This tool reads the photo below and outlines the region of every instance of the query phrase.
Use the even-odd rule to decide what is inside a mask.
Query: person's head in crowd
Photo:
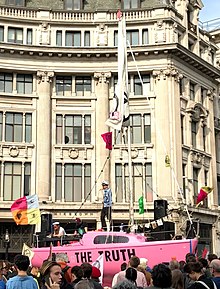
[[[6,261],[0,260],[0,266],[1,274],[5,276],[7,276],[8,270],[7,264],[4,262]]]
[[[136,256],[132,256],[129,261],[129,266],[135,268],[137,268],[140,264],[140,259]]]
[[[100,282],[99,278],[101,277],[101,273],[100,269],[94,266],[92,266],[92,271],[91,278],[96,281],[99,282]]]
[[[172,286],[170,286],[174,289],[183,289],[184,287],[184,279],[183,274],[179,269],[176,269],[172,270]]]
[[[173,270],[181,268],[180,267],[180,265],[178,261],[176,260],[171,260],[169,263],[169,267],[171,270],[172,271]]]
[[[27,273],[28,271],[28,275],[30,275],[34,277],[38,277],[39,273],[39,268],[35,266],[29,266]]]
[[[218,259],[218,256],[216,254],[210,253],[209,255],[208,253],[207,260],[208,258],[208,263],[211,263],[212,260],[217,259]]]
[[[215,259],[211,261],[210,266],[210,270],[213,276],[216,277],[220,277],[220,261],[219,259]]]
[[[179,269],[183,272],[184,271],[184,267],[186,263],[184,260],[180,260],[182,261],[179,261],[180,268]]]
[[[68,255],[65,253],[58,253],[54,255],[56,256],[55,257],[54,261],[56,261],[61,267],[64,279],[69,283],[72,281],[71,267],[67,264],[69,261]]]
[[[91,278],[92,270],[92,265],[88,263],[84,262],[86,263],[82,263],[80,267],[82,268],[83,272],[83,277],[89,279]]]
[[[68,263],[69,261],[68,255],[65,253],[57,253],[56,256],[56,262],[63,262]]]
[[[125,262],[123,262],[120,267],[121,267],[121,271],[125,271],[127,267],[127,263]]]
[[[126,279],[122,281],[117,283],[112,289],[137,289],[137,286],[133,283]]]
[[[194,281],[198,280],[198,279],[202,274],[203,276],[203,265],[199,262],[192,262],[187,264],[187,265],[189,265],[184,267],[190,278],[191,279]]]
[[[50,288],[51,281],[53,283],[61,284],[62,282],[62,271],[61,267],[57,262],[53,261],[45,261],[42,265],[40,269],[41,276],[42,278],[42,282],[47,284]]]
[[[71,269],[72,279],[72,281],[78,280],[81,280],[83,277],[83,271],[81,267],[76,265],[77,266],[73,266]]]
[[[18,269],[18,273],[19,275],[19,271],[23,271],[27,272],[28,268],[29,268],[30,262],[29,257],[24,255],[16,255],[14,259],[14,263],[16,267],[17,271]]]
[[[171,287],[172,281],[172,276],[170,268],[164,264],[159,264],[153,267],[151,275],[152,275],[152,281],[154,286],[164,288]]]
[[[196,259],[195,254],[191,253],[187,253],[185,257],[186,263],[192,262],[196,262]]]
[[[94,287],[92,283],[88,281],[90,280],[87,279],[82,279],[84,280],[80,280],[75,286],[74,289],[94,289]]]
[[[202,264],[204,269],[207,269],[208,267],[208,263],[207,259],[203,258],[199,258],[198,261],[199,262]]]
[[[140,262],[139,266],[143,267],[145,270],[146,270],[148,262],[148,259],[144,258],[140,258]]]
[[[126,269],[125,274],[126,279],[132,282],[132,283],[136,283],[137,275],[137,270],[132,267],[130,267]]]

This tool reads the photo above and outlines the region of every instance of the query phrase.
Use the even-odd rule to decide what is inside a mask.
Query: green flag
[[[144,199],[142,195],[138,200],[139,206],[139,214],[143,214],[144,212]]]

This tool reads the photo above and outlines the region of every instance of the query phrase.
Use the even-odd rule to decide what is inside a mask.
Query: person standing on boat
[[[112,192],[110,188],[109,187],[109,183],[108,181],[104,181],[102,182],[103,198],[103,207],[101,211],[101,222],[102,228],[103,230],[107,230],[107,226],[105,218],[107,217],[110,225],[111,223],[112,199]]]
[[[54,222],[53,225],[53,232],[52,236],[55,237],[62,237],[66,235],[66,233],[63,227],[61,227],[59,222]]]

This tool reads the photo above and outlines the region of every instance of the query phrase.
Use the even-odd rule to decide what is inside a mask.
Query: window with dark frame
[[[17,92],[17,93],[26,94],[32,94],[33,92],[33,75],[29,74],[17,74],[16,80]]]
[[[5,115],[5,141],[8,142],[23,142],[30,143],[32,140],[32,114],[30,113],[24,113],[26,114],[20,113],[10,112],[6,112]],[[25,123],[22,122],[25,117]],[[23,130],[25,133],[25,135],[23,135]]]
[[[76,76],[75,81],[75,87],[76,95],[80,94],[78,93],[82,94],[86,92],[91,92],[91,76]]]
[[[80,47],[81,45],[81,32],[79,31],[66,31],[65,38],[65,45],[67,46],[76,47]]]
[[[149,44],[149,36],[148,29],[143,29],[142,32],[142,44],[144,45]]]
[[[190,100],[196,101],[195,100],[195,84],[191,82],[190,83]]]
[[[8,42],[20,44],[23,44],[23,29],[21,28],[15,28],[9,27],[8,30]]]
[[[145,163],[144,165],[141,163],[134,163],[132,164],[132,168],[134,179],[134,187],[133,189],[134,193],[137,197],[136,202],[138,199],[139,192],[144,190],[143,185],[143,181],[141,177],[139,177],[145,175],[145,188],[146,192],[145,196],[147,200],[152,201],[153,196],[152,185],[152,164],[150,163]],[[129,175],[128,168],[128,164],[115,164],[115,178],[116,198],[116,202],[120,202],[124,201],[129,202],[129,197],[130,199],[129,193],[127,189],[128,187]],[[144,175],[144,171],[145,169],[145,173]]]
[[[150,75],[143,75],[142,78],[142,83],[139,76],[140,75],[135,75],[134,78],[134,95],[143,95],[143,94],[148,92],[150,89]],[[142,84],[143,81],[143,86]]]
[[[67,115],[61,116],[63,115],[57,115],[56,118],[56,138],[57,144],[91,144],[91,115]]]
[[[27,43],[28,45],[32,45],[32,40],[33,42],[32,37],[33,39],[32,33],[32,29],[27,29]]]
[[[23,165],[21,162],[5,162],[4,165],[3,187],[3,197],[4,201],[12,201],[24,196],[30,195],[31,191],[31,163],[27,162],[26,161]],[[22,167],[24,164],[24,170],[22,173]],[[23,180],[23,185],[22,183]],[[22,190],[23,187],[23,192]]]
[[[64,0],[64,9],[67,10],[82,10],[83,8],[83,0]]]
[[[24,7],[26,6],[26,1],[24,0],[6,0],[5,3],[5,5],[13,6],[17,6]]]
[[[72,76],[56,76],[56,94],[59,96],[71,96],[72,92]]]
[[[199,191],[198,185],[198,181],[199,171],[200,171],[199,169],[194,167],[193,170],[193,185],[194,199],[194,203],[195,205],[197,201],[197,197],[199,192],[198,189]]]
[[[153,200],[153,191],[152,186],[153,188],[152,178],[153,180],[152,173],[152,163],[146,163],[145,166],[145,179],[146,195],[146,201],[152,202]]]
[[[64,170],[62,170],[62,164],[56,163],[56,169],[55,192],[55,196],[56,200],[61,200],[63,195],[65,202],[81,202],[83,198],[87,197],[91,190],[91,164],[78,164],[74,163],[74,164],[69,163],[64,165]],[[90,196],[87,200],[91,200]],[[62,188],[65,190],[62,192]],[[64,183],[61,182],[64,181]]]
[[[0,92],[12,93],[13,85],[13,74],[11,73],[0,73]]]
[[[4,26],[0,26],[0,41],[3,42],[4,40]]]
[[[151,143],[151,115],[149,114],[143,114],[145,115],[137,114],[130,114],[129,118],[130,122],[131,130],[131,143],[134,144],[147,143]],[[127,137],[124,137],[122,133],[120,131],[119,133],[115,135],[115,143],[118,144],[127,144]]]
[[[122,0],[122,9],[129,9],[127,10],[131,9],[135,9],[140,8],[140,0]]]
[[[185,143],[184,138],[184,115],[181,115],[181,144],[184,144]]]
[[[86,47],[90,46],[90,31],[85,31],[84,34],[84,46]]]
[[[197,142],[196,137],[197,139],[197,122],[193,120],[192,119],[191,126],[191,130],[192,144],[193,147],[196,148]]]
[[[139,30],[127,30],[126,33],[126,37],[130,45],[139,45]]]
[[[57,30],[56,33],[56,46],[62,46],[62,30]]]

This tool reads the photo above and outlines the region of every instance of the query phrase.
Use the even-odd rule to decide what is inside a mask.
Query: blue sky
[[[202,0],[203,4],[204,4],[204,8],[201,10],[200,15],[199,17],[201,22],[204,22],[218,18],[220,19],[220,0]]]

